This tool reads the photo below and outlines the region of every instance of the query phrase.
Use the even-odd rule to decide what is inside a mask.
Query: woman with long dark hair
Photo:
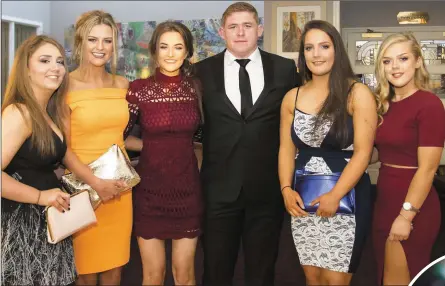
[[[363,247],[371,220],[371,193],[369,176],[365,172],[371,155],[377,122],[376,103],[373,95],[369,89],[361,83],[357,83],[340,35],[332,25],[325,21],[315,20],[307,23],[303,32],[298,61],[299,71],[304,80],[304,85],[288,92],[282,103],[279,160],[279,175],[286,209],[292,217],[291,226],[295,245],[309,285],[348,285],[353,274],[357,269]],[[333,183],[333,188],[321,193],[319,188],[309,188],[305,190],[309,196],[298,195],[304,190],[295,188],[293,181],[297,174],[303,174],[302,178],[318,176],[322,178],[339,178]],[[339,206],[343,197],[348,196],[354,187],[355,191],[354,211],[342,212]],[[305,200],[312,196],[310,202]]]
[[[157,25],[150,42],[150,52],[153,60],[154,74],[147,79],[139,79],[131,83],[127,96],[131,114],[126,134],[130,132],[134,122],[139,117],[142,130],[142,139],[130,136],[126,140],[127,150],[141,151],[140,159],[136,168],[141,177],[141,181],[134,191],[134,233],[137,237],[143,265],[143,285],[158,285],[163,284],[165,272],[165,240],[172,239],[172,263],[175,285],[195,285],[194,261],[197,239],[201,232],[201,223],[203,207],[197,159],[194,152],[193,136],[200,122],[199,98],[195,86],[190,59],[193,55],[193,41],[192,34],[186,26],[178,22],[168,21]]]

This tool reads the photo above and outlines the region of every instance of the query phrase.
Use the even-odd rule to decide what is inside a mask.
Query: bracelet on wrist
[[[406,216],[401,213],[399,213],[399,215],[409,222],[412,226],[413,225],[412,221],[407,218]]]
[[[292,186],[289,185],[285,186],[281,188],[281,192],[286,188],[292,188],[290,187]]]
[[[38,198],[36,204],[38,205],[40,200],[41,192],[42,191],[38,191]]]

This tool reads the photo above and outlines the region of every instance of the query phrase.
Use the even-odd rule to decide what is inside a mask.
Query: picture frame
[[[298,58],[299,51],[302,32],[305,24],[311,20],[320,19],[321,17],[321,6],[290,6],[288,7],[278,7],[276,11],[277,19],[277,32],[276,48],[279,55],[289,58]]]
[[[290,22],[295,23],[301,32],[307,21],[315,19],[326,20],[328,1],[265,1],[265,22],[268,22],[272,25],[265,27],[265,31],[269,33],[269,37],[265,38],[265,46],[268,47],[271,52],[290,59],[297,61],[298,57],[299,43],[298,34],[295,33],[296,28],[291,30]]]

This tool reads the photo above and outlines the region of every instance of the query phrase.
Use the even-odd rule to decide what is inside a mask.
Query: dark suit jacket
[[[297,72],[294,61],[260,50],[264,74],[264,88],[250,112],[244,120],[226,95],[224,77],[224,52],[199,62],[196,66],[197,74],[202,84],[202,100],[204,112],[203,141],[203,161],[201,169],[201,177],[207,202],[232,202],[236,200],[242,188],[246,197],[253,200],[262,200],[266,201],[281,199],[278,175],[279,130],[280,120],[280,108],[283,97],[291,89],[301,84],[301,79]]]

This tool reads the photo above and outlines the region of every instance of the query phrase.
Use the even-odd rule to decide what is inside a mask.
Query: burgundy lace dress
[[[145,239],[155,238],[164,240],[169,239],[192,238],[200,235],[203,210],[203,201],[200,184],[198,166],[193,146],[193,137],[200,123],[200,116],[197,97],[192,80],[181,76],[168,77],[157,70],[154,76],[147,79],[139,79],[132,82],[127,94],[130,111],[130,120],[124,135],[128,135],[138,117],[142,132],[143,147],[136,170],[141,178],[141,182],[133,189],[134,209],[134,234]]]

